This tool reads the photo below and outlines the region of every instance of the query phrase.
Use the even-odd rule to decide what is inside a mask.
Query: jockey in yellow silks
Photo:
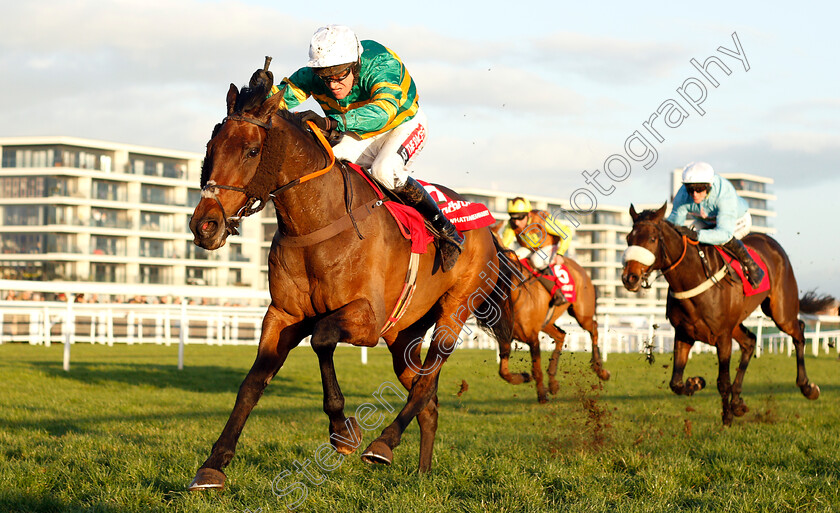
[[[567,225],[557,220],[546,211],[532,209],[530,202],[526,198],[517,197],[508,202],[509,223],[502,235],[502,242],[504,246],[514,251],[520,260],[527,260],[530,266],[541,275],[546,275],[556,280],[557,273],[554,268],[563,264],[563,256],[569,248],[572,230]],[[555,293],[552,304],[559,304],[566,301],[559,289]]]

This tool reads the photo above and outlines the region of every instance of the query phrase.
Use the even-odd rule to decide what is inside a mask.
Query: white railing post
[[[762,353],[763,345],[762,333],[763,331],[763,317],[758,318],[757,334],[756,353],[756,357],[760,357]]]
[[[75,330],[73,319],[73,310],[72,308],[75,295],[71,294],[67,294],[66,309],[64,322],[65,336],[63,356],[63,371],[70,371],[70,345],[74,342]]]
[[[361,347],[361,363],[366,365],[368,362],[368,349],[366,346],[362,346],[364,347]]]
[[[181,317],[179,333],[178,363],[178,369],[183,371],[184,365],[184,347],[187,342],[189,326],[187,317],[186,298],[182,298],[181,307]]]
[[[813,340],[812,351],[814,356],[819,356],[819,350],[820,330],[821,324],[818,319],[815,324],[815,331],[813,336]]]
[[[49,311],[48,307],[45,306],[43,309],[42,337],[43,344],[47,347],[51,347],[51,331]]]

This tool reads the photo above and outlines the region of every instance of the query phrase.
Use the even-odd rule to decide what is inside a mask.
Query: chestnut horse
[[[274,201],[278,225],[268,256],[270,301],[263,323],[256,359],[241,385],[232,412],[209,456],[198,471],[189,489],[222,488],[226,477],[222,470],[230,462],[247,417],[289,353],[304,337],[311,336],[311,345],[319,360],[331,444],[342,454],[353,453],[362,440],[358,420],[344,415],[344,399],[336,378],[332,356],[338,342],[373,348],[382,336],[390,350],[395,373],[409,392],[405,406],[363,453],[363,461],[390,464],[402,434],[412,419],[417,418],[420,429],[419,471],[430,470],[438,416],[437,382],[442,365],[457,345],[464,321],[473,313],[484,328],[491,324],[495,337],[510,337],[509,281],[499,269],[496,242],[488,228],[466,232],[463,251],[454,268],[443,273],[436,248],[419,256],[418,285],[403,316],[389,329],[381,333],[402,293],[411,255],[410,244],[364,177],[335,161],[322,135],[304,130],[295,114],[277,109],[281,94],[265,99],[271,84],[253,84],[240,92],[232,83],[227,96],[227,115],[208,142],[202,177],[202,197],[189,224],[197,245],[210,250],[220,248],[243,216],[257,212],[266,201]],[[422,337],[434,324],[436,328],[424,360],[420,359]]]
[[[530,351],[532,366],[532,373],[511,373],[508,367],[511,350],[511,342],[499,340],[500,367],[498,372],[502,378],[514,385],[535,380],[538,402],[543,403],[548,402],[541,365],[541,354],[539,336],[540,332],[547,333],[553,340],[555,345],[547,371],[549,378],[549,389],[552,394],[556,394],[559,388],[556,376],[558,362],[565,340],[566,332],[554,324],[564,312],[568,311],[581,327],[591,335],[592,347],[591,368],[601,380],[609,380],[610,372],[604,369],[599,349],[596,315],[596,291],[587,273],[579,264],[569,257],[564,257],[564,262],[576,285],[576,300],[572,303],[567,302],[556,306],[551,304],[551,294],[539,280],[521,264],[514,251],[506,250],[504,254],[515,268],[515,274],[524,277],[518,284],[515,280],[511,293],[514,311],[513,338],[528,345]],[[496,223],[493,228],[494,234],[498,235]]]
[[[722,420],[724,425],[730,426],[734,416],[742,416],[749,410],[740,396],[744,375],[755,349],[756,336],[741,323],[760,305],[763,312],[773,320],[778,328],[792,337],[796,352],[797,377],[796,384],[807,399],[814,400],[820,396],[820,388],[808,380],[804,360],[804,323],[798,320],[800,301],[797,295],[798,288],[791,264],[784,250],[775,240],[765,234],[751,233],[742,239],[745,244],[757,251],[766,265],[770,284],[768,291],[745,297],[741,280],[728,278],[726,265],[716,249],[690,240],[679,233],[673,225],[664,219],[666,204],[656,211],[648,210],[638,213],[631,204],[630,212],[634,225],[628,236],[622,280],[628,290],[635,292],[647,281],[652,270],[660,270],[670,286],[666,306],[666,314],[675,329],[674,362],[670,387],[675,394],[690,395],[706,386],[703,377],[693,377],[683,382],[683,373],[691,348],[696,340],[716,346],[719,364],[717,387],[722,399]],[[733,338],[740,344],[741,357],[734,383],[730,379],[730,361]]]

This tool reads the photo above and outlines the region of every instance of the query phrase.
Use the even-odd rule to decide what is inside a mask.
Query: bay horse
[[[581,327],[590,334],[592,345],[591,368],[601,380],[609,380],[610,372],[604,369],[598,343],[598,325],[596,319],[596,290],[588,274],[578,263],[569,257],[564,256],[564,262],[575,283],[577,292],[575,302],[552,305],[550,292],[540,283],[539,279],[523,266],[513,251],[505,250],[504,255],[515,269],[514,275],[524,277],[520,282],[514,282],[511,292],[514,313],[512,338],[524,343],[529,347],[532,366],[531,373],[511,373],[509,369],[509,359],[511,352],[511,341],[499,340],[499,375],[513,385],[530,382],[534,378],[539,403],[548,402],[541,364],[540,333],[545,333],[551,337],[555,345],[547,370],[550,394],[556,394],[559,388],[556,376],[558,362],[565,340],[566,332],[554,324],[567,310]],[[498,238],[498,228],[500,221],[491,228]]]
[[[420,427],[419,472],[430,471],[438,416],[437,384],[442,364],[456,347],[463,324],[471,314],[497,338],[510,337],[509,283],[499,269],[496,242],[488,228],[466,232],[462,255],[450,271],[442,272],[437,249],[420,254],[416,289],[402,317],[385,332],[381,333],[402,293],[411,255],[410,244],[364,177],[333,158],[329,144],[311,123],[309,132],[302,127],[298,115],[277,109],[281,94],[266,98],[272,83],[254,82],[240,91],[232,83],[227,94],[227,116],[217,125],[207,146],[202,175],[202,196],[189,223],[197,245],[210,250],[221,248],[229,234],[235,233],[240,219],[259,210],[268,201],[274,202],[278,226],[268,253],[270,304],[264,318],[256,358],[240,387],[230,416],[206,461],[201,466],[188,489],[223,488],[226,477],[222,470],[232,459],[239,436],[252,409],[293,348],[308,336],[318,358],[324,395],[323,408],[329,419],[330,442],[341,455],[355,452],[361,441],[362,432],[356,417],[345,417],[343,396],[335,374],[333,355],[338,342],[373,348],[382,336],[391,352],[394,372],[409,391],[406,403],[396,417],[364,451],[361,458],[368,463],[390,464],[405,429],[415,417]],[[423,335],[434,325],[435,329],[425,359],[420,359]],[[459,196],[439,186],[454,199]]]
[[[763,312],[772,319],[778,328],[792,337],[796,355],[796,384],[807,399],[817,400],[821,390],[807,378],[804,359],[804,323],[797,318],[800,308],[797,285],[791,264],[783,248],[772,238],[764,234],[750,233],[741,240],[757,252],[766,265],[770,286],[768,291],[745,297],[741,280],[728,277],[725,261],[713,247],[697,243],[680,234],[674,225],[663,219],[667,204],[656,210],[646,210],[638,214],[631,204],[630,213],[634,225],[626,239],[628,244],[622,276],[624,287],[634,292],[647,283],[651,272],[659,269],[669,284],[669,294],[666,303],[666,315],[675,329],[673,366],[670,388],[676,394],[689,396],[705,387],[705,380],[701,377],[693,377],[683,382],[683,372],[691,349],[696,340],[716,347],[719,365],[717,387],[722,399],[722,421],[725,426],[731,425],[734,416],[742,416],[749,410],[741,397],[743,378],[756,346],[756,336],[741,323],[760,305]],[[730,380],[730,362],[733,337],[739,344],[742,351],[734,382]]]

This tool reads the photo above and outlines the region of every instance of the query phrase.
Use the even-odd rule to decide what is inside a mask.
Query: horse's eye
[[[259,148],[253,148],[248,151],[248,157],[253,158],[258,156],[260,152]]]

